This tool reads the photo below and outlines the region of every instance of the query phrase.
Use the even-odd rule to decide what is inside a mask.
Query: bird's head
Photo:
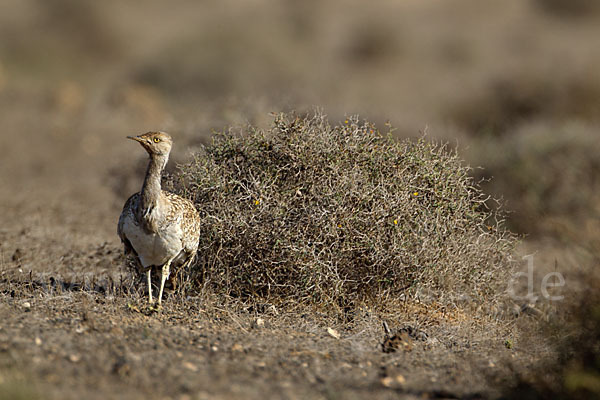
[[[145,150],[151,155],[160,155],[167,156],[170,152],[172,145],[172,139],[170,135],[164,132],[149,132],[136,136],[127,136],[127,138],[134,140],[140,143]]]

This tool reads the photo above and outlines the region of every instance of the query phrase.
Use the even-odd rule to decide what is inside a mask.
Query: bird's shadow
[[[0,279],[0,293],[14,297],[18,291],[22,290],[37,291],[53,295],[68,293],[82,292],[104,296],[115,295],[127,295],[138,294],[140,290],[139,285],[137,285],[135,277],[128,275],[122,275],[115,277],[108,275],[103,276],[91,275],[77,276],[66,278],[59,275],[37,275],[29,274],[29,277],[6,278]]]

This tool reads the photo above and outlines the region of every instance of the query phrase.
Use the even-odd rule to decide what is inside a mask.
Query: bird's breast
[[[163,265],[168,260],[178,255],[182,249],[181,232],[178,232],[178,226],[167,227],[157,232],[150,232],[143,227],[142,224],[138,224],[133,217],[128,217],[124,223],[123,232],[140,258],[140,261],[144,267]]]

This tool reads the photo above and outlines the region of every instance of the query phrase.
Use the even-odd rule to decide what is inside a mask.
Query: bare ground
[[[458,321],[443,312],[431,313],[423,307],[419,316],[412,310],[403,310],[389,324],[394,328],[412,328],[392,345],[396,352],[383,353],[384,332],[381,318],[365,310],[352,321],[337,321],[311,310],[277,311],[272,307],[266,307],[264,312],[212,304],[206,305],[198,299],[175,300],[171,297],[161,312],[147,312],[143,299],[116,291],[72,290],[44,289],[26,279],[21,282],[2,282],[4,301],[0,310],[3,325],[0,334],[0,355],[3,391],[31,393],[42,398],[286,398],[386,398],[399,396],[424,398],[486,398],[497,394],[508,374],[506,361],[512,358],[532,359],[532,354],[518,346],[508,349],[505,342],[512,332],[496,329],[493,336],[483,321]]]

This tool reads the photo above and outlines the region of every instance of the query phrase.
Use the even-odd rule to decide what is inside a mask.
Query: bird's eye
[[[161,141],[161,139],[157,137],[156,137],[154,138],[153,139],[154,143],[157,143]]]

